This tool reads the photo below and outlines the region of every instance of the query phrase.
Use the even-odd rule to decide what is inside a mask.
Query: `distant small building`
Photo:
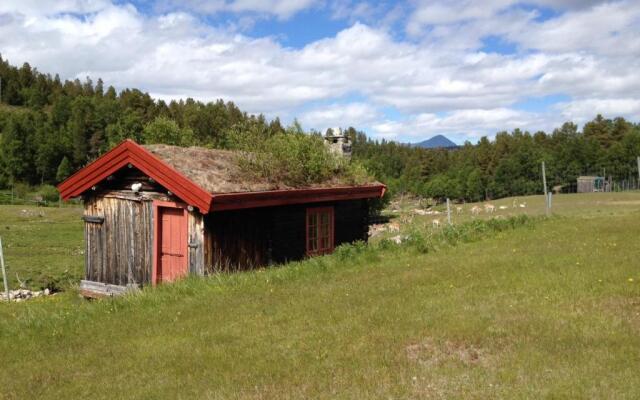
[[[605,190],[605,178],[598,176],[581,176],[577,178],[577,193],[583,193],[600,192]]]

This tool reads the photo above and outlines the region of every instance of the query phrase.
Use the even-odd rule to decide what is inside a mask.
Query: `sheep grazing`
[[[499,206],[500,211],[501,210],[505,210],[508,209],[508,206],[504,205],[503,205]]]
[[[526,202],[522,202],[524,203],[520,203],[519,206],[521,208],[526,208]]]
[[[486,213],[493,213],[495,210],[495,206],[491,204],[485,204],[484,207]]]
[[[482,209],[478,206],[473,206],[471,209],[472,216],[473,215],[479,215]]]
[[[439,219],[436,219],[432,220],[432,226],[433,228],[437,228],[440,227],[440,223]]]
[[[459,206],[457,206],[456,209],[456,213],[458,214],[462,214],[463,212],[463,207]]]
[[[380,224],[374,224],[369,227],[369,237],[374,237],[383,232],[386,231],[386,227],[384,225]]]
[[[388,224],[388,231],[391,232],[399,232],[400,230],[400,226],[398,223],[394,222]]]
[[[389,240],[397,244],[401,244],[404,238],[400,235],[396,235],[396,236],[390,238]]]
[[[413,216],[411,215],[401,215],[399,219],[402,224],[408,224],[412,223],[413,219]]]

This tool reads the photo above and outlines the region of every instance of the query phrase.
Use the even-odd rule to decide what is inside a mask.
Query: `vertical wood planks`
[[[189,273],[197,275],[204,275],[205,256],[204,241],[205,243],[204,232],[204,217],[196,210],[189,212],[188,223],[189,269]]]
[[[142,285],[150,283],[152,263],[153,234],[152,229],[152,206],[150,201],[105,196],[86,199],[85,204],[85,215],[104,217],[103,224],[85,222],[85,274],[86,280],[118,285],[137,284]]]

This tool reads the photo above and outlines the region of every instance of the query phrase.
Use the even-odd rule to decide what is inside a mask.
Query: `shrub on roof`
[[[228,147],[242,151],[242,155],[239,159],[242,169],[247,173],[275,183],[283,183],[290,186],[306,186],[333,181],[347,185],[354,184],[363,184],[372,180],[363,165],[356,162],[350,162],[345,159],[330,152],[321,136],[287,129],[288,133],[278,133],[270,136],[263,133],[251,130],[246,130],[242,133],[231,133],[227,138]]]

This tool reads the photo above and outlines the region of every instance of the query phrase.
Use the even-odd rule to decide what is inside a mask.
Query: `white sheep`
[[[478,206],[473,206],[470,211],[472,215],[479,215],[482,209]]]
[[[403,237],[401,235],[397,235],[395,236],[390,238],[391,241],[397,244],[401,244],[403,240]]]
[[[492,204],[488,204],[490,203],[486,204],[485,203],[484,208],[486,213],[493,213],[495,210],[495,206]]]
[[[440,227],[440,223],[439,219],[436,219],[432,220],[432,226],[433,228],[437,228]]]

